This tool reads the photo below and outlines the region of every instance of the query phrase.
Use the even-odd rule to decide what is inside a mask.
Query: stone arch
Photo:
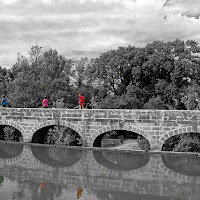
[[[60,125],[63,126],[69,127],[70,128],[75,131],[84,139],[85,139],[85,135],[84,134],[85,132],[79,125],[71,123],[72,122],[64,121],[60,121]]]
[[[5,125],[10,126],[16,128],[19,132],[20,130],[20,132],[22,135],[23,143],[25,140],[26,132],[22,126],[12,121],[8,121],[6,120],[5,122],[0,125]]]
[[[147,132],[141,129],[136,126],[125,126],[121,127],[121,126],[117,124],[112,126],[104,126],[93,133],[89,138],[88,142],[88,146],[91,146],[92,148],[95,139],[100,135],[109,131],[118,130],[130,131],[140,135],[147,139],[151,147],[151,144],[152,136]]]
[[[190,126],[186,126],[188,127],[181,127],[177,129],[172,129],[174,130],[169,131],[162,136],[161,136],[159,140],[161,144],[161,149],[166,140],[173,136],[186,133],[193,132],[197,132],[195,129]]]
[[[83,140],[85,139],[84,132],[84,130],[80,128],[77,124],[75,126],[73,123],[66,121],[59,121],[59,124],[57,121],[53,120],[48,120],[50,121],[45,121],[41,123],[36,125],[36,126],[32,128],[28,135],[28,140],[31,141],[33,136],[35,132],[42,128],[46,127],[47,126],[59,125],[68,127],[75,131],[81,136]]]

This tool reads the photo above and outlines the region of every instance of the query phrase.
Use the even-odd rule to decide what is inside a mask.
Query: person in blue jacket
[[[6,107],[7,104],[6,99],[4,94],[1,100],[2,107]]]

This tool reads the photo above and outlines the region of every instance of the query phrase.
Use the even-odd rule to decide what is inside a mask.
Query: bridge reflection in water
[[[133,153],[101,151],[95,151],[80,149],[63,148],[51,147],[8,144],[0,142],[0,181],[0,189],[5,199],[18,199],[43,200],[52,199],[56,200],[63,199],[68,199],[119,200],[173,200],[195,200],[199,198],[200,194],[200,175],[199,173],[200,159],[194,156],[175,156],[167,155],[163,156],[158,154]]]
[[[41,162],[50,166],[59,167],[68,167],[73,165],[79,161],[81,159],[82,155],[82,150],[79,149],[75,151],[73,149],[65,148],[49,147],[39,146],[32,146],[31,148],[32,152],[36,159],[37,159]]]
[[[112,199],[116,200],[172,200],[171,197],[163,197],[151,195],[141,194],[136,194],[129,192],[113,191],[110,192],[102,190],[93,190],[93,193],[97,196],[99,200],[108,200]]]
[[[11,142],[9,143],[5,142],[1,142],[0,145],[0,158],[6,159],[7,158],[13,158],[18,156],[22,153],[23,149],[23,145],[19,144],[15,142]]]
[[[188,156],[186,157],[182,155],[163,155],[162,158],[162,160],[166,167],[170,169],[175,172],[190,176],[200,176],[200,157],[194,156]]]
[[[93,154],[95,160],[100,164],[108,168],[109,169],[121,171],[125,171],[134,170],[140,168],[144,166],[149,162],[150,156],[149,154],[141,153],[128,153],[105,151],[94,151]]]

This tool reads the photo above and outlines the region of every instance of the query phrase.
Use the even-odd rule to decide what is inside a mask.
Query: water
[[[74,149],[51,147],[33,146],[14,144],[9,144],[0,142],[0,200],[73,200],[77,199],[88,200],[200,200],[200,158],[196,156],[168,155],[137,153],[124,153],[104,151],[95,151],[79,149]]]

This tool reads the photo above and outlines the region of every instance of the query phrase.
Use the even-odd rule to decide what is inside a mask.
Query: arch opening
[[[0,140],[8,141],[19,142],[23,142],[23,138],[22,134],[19,130],[12,126],[6,125],[0,125]]]
[[[35,132],[32,138],[32,143],[48,144],[53,145],[60,146],[58,145],[77,146],[82,146],[83,144],[83,140],[79,134],[75,131],[72,129],[68,127],[57,125],[50,125],[52,126],[47,126],[40,129]]]
[[[200,134],[195,132],[190,132],[188,133],[184,133],[175,135],[169,138],[164,142],[162,147],[162,151],[167,151],[184,152],[200,152]]]
[[[139,150],[150,150],[150,146],[149,142],[146,138],[141,135],[131,131],[123,130],[114,130],[106,132],[102,134],[101,134],[95,138],[93,145],[93,147],[98,147],[109,148],[113,148],[111,147],[117,148]]]

